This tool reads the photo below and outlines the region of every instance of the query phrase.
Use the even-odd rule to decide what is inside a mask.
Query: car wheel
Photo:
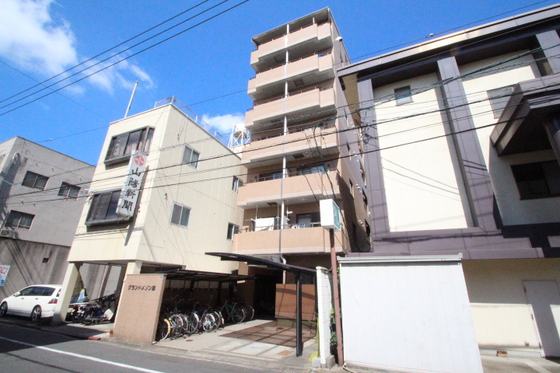
[[[39,306],[35,306],[32,311],[31,316],[32,321],[35,322],[36,322],[40,321],[41,317],[41,312],[42,314],[41,307]]]
[[[8,307],[6,302],[3,302],[0,306],[0,317],[2,317],[6,315],[8,310]]]

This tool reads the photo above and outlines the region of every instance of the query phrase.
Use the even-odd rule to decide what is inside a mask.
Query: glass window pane
[[[34,186],[37,175],[37,174],[28,171],[26,174],[22,183],[22,185],[33,188]]]
[[[11,211],[5,224],[8,227],[17,227],[21,215],[20,213],[15,211]]]
[[[35,184],[35,188],[40,189],[45,189],[45,188],[48,178],[44,176],[38,175],[37,174],[37,179]]]
[[[33,218],[33,216],[28,214],[22,214],[19,223],[19,227],[26,228],[30,228]]]
[[[183,159],[182,163],[190,163],[191,159],[192,153],[193,152],[191,148],[187,147],[185,147],[184,152]]]
[[[174,225],[175,224],[179,225],[181,220],[181,216],[182,206],[175,204],[174,203],[173,209],[171,221]]]
[[[116,213],[116,209],[118,205],[118,201],[120,197],[120,191],[115,191],[110,194],[111,198],[108,207],[107,212],[106,219],[112,219],[117,218],[120,216]]]
[[[122,156],[124,153],[125,146],[128,138],[128,133],[126,133],[113,138],[111,141],[111,143],[108,151],[107,158],[108,159],[116,158]]]
[[[142,131],[140,130],[130,133],[126,147],[124,153],[126,155],[131,155],[133,151],[138,149],[138,145]]]
[[[190,213],[190,209],[186,208],[183,208],[181,216],[181,220],[180,225],[187,226],[188,226],[188,224]]]
[[[198,162],[199,158],[199,153],[198,153],[194,151],[192,153],[191,164],[193,167],[197,167]]]
[[[80,190],[80,188],[76,186],[70,186],[69,192],[68,195],[71,198],[77,198]]]

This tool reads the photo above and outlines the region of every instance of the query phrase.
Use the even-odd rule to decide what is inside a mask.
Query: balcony
[[[314,54],[289,63],[286,65],[282,65],[263,72],[258,73],[253,79],[249,80],[248,87],[248,93],[254,101],[269,96],[283,92],[285,79],[293,79],[305,75],[306,83],[310,84],[332,78],[334,77],[332,55],[330,54]]]
[[[340,191],[337,180],[337,171],[329,171],[326,173],[315,173],[304,175],[296,175],[284,178],[284,189],[282,195],[281,188],[282,179],[259,181],[246,184],[239,188],[237,205],[242,208],[267,207],[269,202],[279,202],[283,199],[289,203],[304,203],[313,202],[317,199],[332,198],[333,192],[335,195],[335,199],[340,198]]]
[[[242,164],[250,167],[251,163],[258,162],[259,166],[265,165],[267,158],[271,160],[285,155],[288,157],[288,161],[295,160],[294,156],[303,155],[308,159],[311,155],[312,150],[315,157],[316,155],[316,144],[319,148],[323,156],[331,154],[338,154],[339,151],[336,131],[336,127],[333,126],[328,128],[318,128],[314,132],[312,128],[297,132],[287,134],[284,142],[284,146],[282,150],[282,136],[273,137],[262,140],[254,141],[244,147],[242,155]],[[313,146],[310,150],[309,140]],[[314,142],[313,137],[317,139],[317,144]]]
[[[245,119],[246,126],[249,130],[251,126],[267,121],[279,120],[285,115],[296,113],[303,115],[334,107],[335,101],[334,89],[330,87],[323,88],[313,87],[298,92],[292,93],[288,97],[284,97],[261,104],[256,104],[252,110],[247,111]]]
[[[330,252],[330,246],[329,231],[321,227],[313,227],[309,228],[291,228],[282,230],[282,254],[325,253]],[[260,230],[262,231],[246,232],[239,233],[234,235],[233,250],[235,253],[248,255],[269,254],[279,254],[279,240],[280,230]],[[337,252],[344,252],[343,245],[346,241],[342,232],[335,232],[335,248]]]
[[[324,23],[320,25],[315,24],[299,29],[288,34],[259,45],[258,49],[251,53],[251,65],[254,65],[258,63],[265,57],[281,51],[286,48],[303,47],[309,44],[310,51],[319,50],[326,46],[332,45],[331,31],[331,27],[330,23]]]

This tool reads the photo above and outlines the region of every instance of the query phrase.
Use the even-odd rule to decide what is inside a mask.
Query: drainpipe
[[[283,221],[285,213],[285,202],[283,198],[284,180],[287,176],[287,162],[285,154],[285,144],[286,136],[288,132],[287,119],[287,115],[284,115],[284,122],[282,140],[282,148],[281,148],[283,157],[282,164],[281,194],[280,196],[281,200],[280,228],[279,237],[279,251],[280,259],[283,264],[287,263],[286,259],[282,256],[282,237],[284,226]],[[286,79],[285,84],[285,89],[283,103],[283,110],[285,114],[286,108],[286,102],[288,95],[288,82]],[[287,66],[289,59],[289,53],[286,48],[284,71],[284,76],[286,77],[287,70]],[[288,37],[289,31],[289,23],[287,26],[287,32],[285,36],[285,47],[287,48]],[[286,284],[286,271],[283,271],[283,284]]]

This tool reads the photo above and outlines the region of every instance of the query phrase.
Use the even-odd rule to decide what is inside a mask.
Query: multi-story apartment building
[[[233,235],[241,220],[241,210],[236,205],[238,177],[242,172],[239,157],[179,108],[179,102],[174,99],[157,106],[153,109],[111,123],[99,159],[90,188],[90,197],[83,210],[68,259],[69,263],[65,279],[63,309],[69,300],[68,289],[72,288],[81,263],[108,263],[113,271],[103,280],[114,283],[111,288],[106,287],[102,295],[114,291],[118,294],[124,278],[127,274],[149,273],[177,269],[217,273],[231,273],[234,265],[204,254],[210,251],[231,252]]]
[[[338,70],[355,123],[359,126],[365,143],[364,148],[373,253],[368,255],[424,255],[463,254],[463,267],[479,345],[483,349],[560,356],[560,325],[554,318],[560,301],[560,179],[559,107],[560,93],[560,43],[559,30],[560,4],[549,7],[437,38],[344,67]]]
[[[0,264],[4,269],[5,282],[0,287],[0,298],[6,297],[26,286],[34,284],[53,284],[62,283],[64,272],[59,270],[65,266],[75,232],[94,170],[93,166],[33,142],[20,137],[15,137],[0,144]],[[95,267],[84,268],[81,273],[85,281],[95,277],[103,270]]]
[[[336,73],[337,68],[347,65],[349,61],[342,39],[330,11],[326,8],[290,22],[256,36],[252,40],[256,48],[251,55],[251,65],[257,74],[248,83],[248,93],[253,101],[253,108],[246,113],[245,125],[250,134],[250,143],[242,148],[242,163],[248,170],[240,188],[237,203],[243,210],[243,225],[234,238],[234,253],[269,256],[285,263],[314,268],[319,264],[330,268],[329,253],[330,249],[329,232],[320,226],[319,200],[334,199],[342,211],[342,231],[336,233],[335,246],[339,254],[370,250],[368,238],[367,200],[365,193],[365,174],[358,133],[348,112],[344,95]]]

